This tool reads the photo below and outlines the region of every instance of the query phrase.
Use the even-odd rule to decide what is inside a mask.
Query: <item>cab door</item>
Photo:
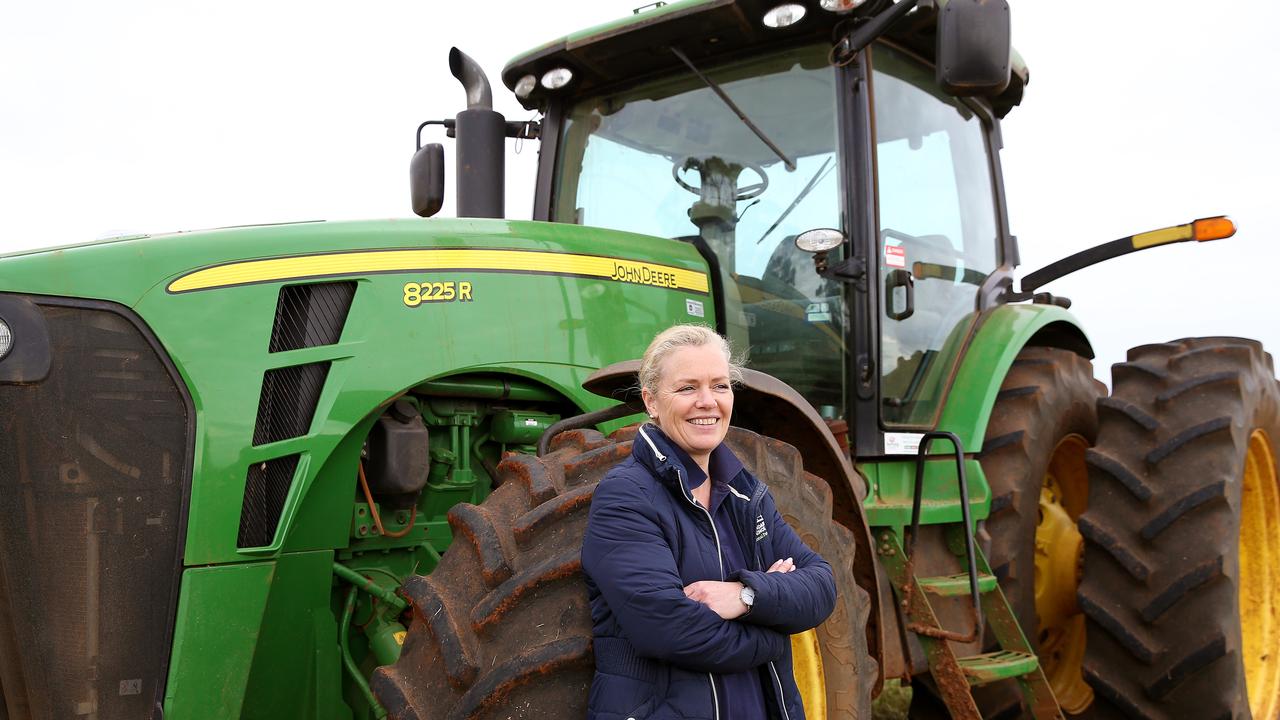
[[[988,145],[989,131],[982,106],[943,94],[934,80],[934,68],[887,43],[877,43],[871,53],[873,133],[878,226],[875,261],[879,268],[880,382],[880,418],[884,428],[928,429],[935,425],[948,388],[948,379],[976,322],[979,286],[1001,263],[1001,244],[992,160]]]

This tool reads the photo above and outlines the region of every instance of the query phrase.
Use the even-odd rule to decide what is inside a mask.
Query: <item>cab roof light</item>
[[[570,69],[563,67],[556,67],[545,72],[541,78],[541,85],[548,90],[557,90],[569,84],[573,78],[573,74]]]
[[[538,84],[538,80],[533,74],[526,74],[516,82],[513,91],[517,98],[522,100],[527,99],[532,93]]]
[[[836,13],[847,13],[859,7],[864,4],[866,0],[821,0],[820,7],[826,11]]]
[[[806,7],[797,3],[786,3],[775,7],[766,12],[762,20],[763,24],[767,27],[775,29],[786,28],[799,22],[806,15]]]

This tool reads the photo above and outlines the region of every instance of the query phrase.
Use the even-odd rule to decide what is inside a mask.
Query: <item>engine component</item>
[[[367,478],[372,492],[387,506],[394,509],[406,509],[414,504],[419,494],[427,482],[430,465],[428,431],[415,403],[406,398],[400,398],[378,420],[370,431],[368,442]]]

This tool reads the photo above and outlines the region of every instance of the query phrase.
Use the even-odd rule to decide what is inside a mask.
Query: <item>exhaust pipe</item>
[[[491,87],[481,67],[471,58],[454,46],[449,53],[449,64],[451,72],[463,84],[467,97],[467,109],[478,109],[492,110],[492,96]]]
[[[463,85],[467,99],[467,109],[457,114],[455,119],[457,210],[457,217],[502,218],[505,214],[504,186],[505,180],[505,147],[506,125],[504,116],[492,109],[492,93],[490,84],[480,66],[455,46],[449,53],[450,71]]]

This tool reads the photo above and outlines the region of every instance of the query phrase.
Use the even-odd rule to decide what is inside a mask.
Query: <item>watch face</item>
[[[740,597],[743,603],[749,607],[753,605],[755,594],[753,589],[749,587],[744,587],[740,593]]]

